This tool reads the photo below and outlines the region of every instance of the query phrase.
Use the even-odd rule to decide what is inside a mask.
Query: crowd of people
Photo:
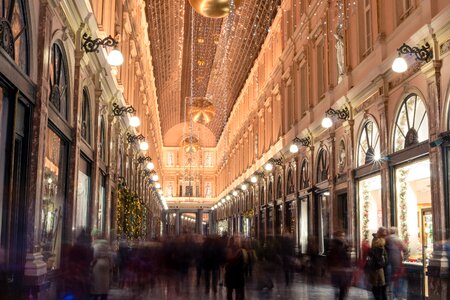
[[[327,256],[327,266],[331,276],[331,282],[336,289],[336,299],[345,299],[349,288],[353,283],[367,289],[371,289],[373,295],[376,300],[388,300],[388,291],[392,296],[391,298],[397,300],[407,299],[407,282],[405,269],[402,262],[407,248],[403,241],[398,237],[397,228],[392,227],[388,230],[384,227],[380,227],[377,232],[373,234],[371,245],[368,240],[363,241],[361,255],[357,268],[352,267],[349,248],[344,231],[338,231],[334,233]]]
[[[132,243],[122,238],[115,247],[98,235],[91,237],[84,229],[79,235],[76,242],[69,250],[63,274],[65,299],[107,299],[111,287],[133,291],[137,294],[145,290],[164,287],[170,293],[178,295],[190,288],[192,282],[197,285],[198,292],[217,294],[219,287],[225,288],[227,299],[241,300],[245,298],[245,283],[251,281],[258,290],[269,290],[274,287],[273,274],[278,273],[288,287],[292,282],[292,274],[296,271],[307,270],[317,270],[317,260],[310,259],[300,260],[295,254],[295,243],[289,235],[266,238],[264,245],[253,239],[244,239],[237,235],[205,236],[188,234],[169,237],[159,241]],[[352,284],[372,291],[374,298],[383,300],[388,298],[388,292],[392,295],[391,299],[406,299],[406,285],[405,270],[402,263],[406,247],[397,234],[396,228],[387,229],[381,226],[371,241],[363,241],[360,258],[358,264],[352,264],[349,245],[344,231],[335,231],[326,254],[326,263],[321,267],[328,272],[330,280],[336,291],[335,299],[345,299]]]

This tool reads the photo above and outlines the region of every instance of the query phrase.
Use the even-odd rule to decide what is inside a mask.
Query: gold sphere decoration
[[[189,109],[189,116],[192,118],[193,122],[205,125],[209,123],[214,117],[216,112],[215,109],[214,105],[205,97],[194,97],[192,100],[192,104],[190,108]]]
[[[230,0],[188,0],[196,12],[205,17],[214,18],[222,18],[228,15],[230,10],[229,3]],[[240,3],[240,0],[234,0],[235,5],[236,9]]]
[[[182,140],[181,145],[186,153],[192,152],[193,153],[197,152],[200,148],[200,146],[198,138],[194,137],[190,137],[188,136]]]

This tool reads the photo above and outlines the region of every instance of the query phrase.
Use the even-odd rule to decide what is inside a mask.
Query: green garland
[[[367,180],[363,182],[362,195],[363,206],[362,213],[362,226],[363,240],[368,240],[369,236],[368,221],[369,223],[369,193]]]
[[[117,215],[117,232],[119,237],[125,235],[127,239],[138,239],[146,236],[146,211],[145,207],[141,202],[137,194],[129,190],[124,184],[119,185],[118,192]]]
[[[400,230],[402,239],[408,248],[409,244],[409,236],[408,230],[407,211],[408,209],[407,204],[407,187],[406,178],[409,170],[401,169],[399,171],[399,189],[400,187],[399,196],[399,206]]]

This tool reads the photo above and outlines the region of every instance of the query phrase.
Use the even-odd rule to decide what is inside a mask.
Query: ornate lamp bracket
[[[82,43],[82,47],[83,51],[87,53],[94,52],[99,52],[99,50],[98,50],[100,46],[107,47],[115,47],[118,45],[118,41],[111,37],[111,35],[103,39],[97,38],[94,39],[86,33],[84,33],[82,37],[83,42]]]
[[[139,140],[140,141],[145,139],[145,138],[142,134],[136,135],[128,133],[127,134],[127,139],[128,143],[133,143]]]
[[[430,44],[427,42],[419,48],[420,47],[412,47],[408,45],[405,43],[397,49],[399,55],[404,54],[414,54],[416,59],[416,60],[426,62],[430,61],[433,57],[433,53]]]
[[[120,107],[117,103],[113,103],[112,106],[113,106],[112,111],[114,116],[122,116],[126,113],[134,114],[136,111],[134,107],[132,106]]]
[[[347,106],[343,106],[345,107],[341,109],[337,109],[329,108],[325,113],[325,115],[330,117],[334,117],[341,120],[348,120],[350,116],[350,114],[349,110]]]

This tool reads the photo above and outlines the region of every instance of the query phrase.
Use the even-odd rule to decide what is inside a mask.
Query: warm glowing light
[[[215,210],[215,206],[213,206],[212,208],[211,206],[211,210]]]
[[[227,201],[231,199],[232,198],[228,195],[225,197]]]
[[[324,117],[321,123],[322,127],[325,128],[330,128],[333,124],[332,120],[330,120],[332,119],[328,117]]]
[[[397,73],[401,73],[405,72],[408,68],[408,66],[406,60],[402,57],[398,56],[393,62],[392,66],[392,70]]]
[[[163,195],[163,191],[161,190],[160,190],[157,192],[161,195]]]
[[[129,125],[132,127],[136,128],[136,127],[140,126],[141,123],[139,117],[137,116],[132,116],[129,121]]]
[[[47,181],[50,185],[53,181],[51,177],[49,177]]]
[[[241,188],[243,191],[247,190],[247,185],[245,184],[243,184],[242,183]]]
[[[159,176],[156,174],[155,173],[152,177],[152,180],[156,182],[159,181]]]
[[[158,181],[155,185],[156,190],[157,189],[160,189],[161,187],[161,185]]]
[[[146,166],[147,169],[151,171],[152,170],[156,167],[155,166],[153,162],[148,162]]]
[[[331,194],[329,193],[331,192],[327,191],[323,193],[324,196],[328,196]]]
[[[377,161],[381,160],[381,157],[379,153],[375,153],[373,157],[374,162],[375,161]]]
[[[123,64],[124,60],[124,58],[121,52],[117,49],[114,49],[108,54],[107,61],[111,66],[119,66]]]
[[[233,196],[237,196],[238,194],[238,192],[237,191],[233,191],[232,194]]]
[[[224,198],[222,198],[221,201],[223,203],[225,203],[226,199]]]
[[[143,141],[144,142],[141,142],[139,146],[140,148],[140,150],[145,151],[147,151],[149,148],[149,144],[147,142]]]
[[[290,148],[289,149],[290,152],[293,153],[297,153],[299,150],[298,146],[295,144],[291,144]]]
[[[257,183],[257,177],[256,176],[252,176],[250,180],[252,183]]]
[[[272,171],[273,169],[273,164],[271,163],[267,163],[264,167],[265,170],[268,171]]]

